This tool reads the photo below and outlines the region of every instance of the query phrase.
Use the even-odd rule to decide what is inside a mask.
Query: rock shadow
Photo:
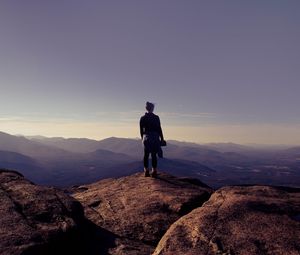
[[[79,227],[67,233],[62,233],[50,239],[47,243],[42,243],[39,245],[35,245],[29,248],[22,252],[22,255],[41,255],[39,254],[48,255],[63,255],[67,254],[80,255],[84,254],[87,255],[95,255],[104,254],[102,255],[110,254],[109,249],[115,247],[115,241],[117,237],[116,235],[98,226],[89,220],[85,219],[85,220],[81,222]]]

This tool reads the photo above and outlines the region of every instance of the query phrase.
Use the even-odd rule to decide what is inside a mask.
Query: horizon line
[[[172,141],[184,143],[189,143],[199,145],[203,145],[224,144],[232,144],[246,146],[253,146],[251,147],[260,146],[258,147],[267,146],[275,147],[278,146],[288,146],[286,147],[292,146],[294,147],[298,145],[296,144],[280,143],[254,143],[256,142],[250,143],[241,143],[232,141],[216,142],[217,141],[211,142],[205,142],[201,143],[193,141],[185,140],[180,140],[173,138],[169,138],[171,139],[166,139],[166,141]],[[0,134],[1,133],[8,135],[19,137],[23,137],[30,140],[30,138],[37,138],[39,137],[49,139],[59,138],[64,139],[86,139],[96,141],[102,141],[104,140],[113,138],[122,139],[141,140],[141,138],[139,137],[128,137],[112,136],[108,136],[104,138],[99,139],[99,140],[88,137],[84,137],[80,136],[76,137],[72,136],[68,137],[69,136],[56,136],[38,135],[40,134],[34,135],[14,134],[8,133],[0,130]]]

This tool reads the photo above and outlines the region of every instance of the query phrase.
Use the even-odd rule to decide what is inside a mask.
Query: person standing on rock
[[[162,158],[162,151],[161,146],[167,145],[164,139],[159,117],[153,113],[154,109],[154,104],[146,101],[146,108],[147,112],[140,119],[140,134],[143,142],[144,148],[144,172],[146,177],[150,177],[149,162],[149,157],[151,153],[152,169],[151,176],[156,178],[157,174],[157,155]]]

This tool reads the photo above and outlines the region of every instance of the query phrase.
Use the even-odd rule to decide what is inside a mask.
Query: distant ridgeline
[[[137,139],[117,138],[113,137],[98,141],[89,139],[72,138],[68,139],[61,138],[27,137],[14,136],[0,132],[0,167],[19,170],[27,178],[37,183],[62,187],[90,183],[104,178],[125,176],[137,172],[142,171],[143,167],[141,162],[143,149],[141,141]],[[251,184],[261,184],[300,187],[300,147],[288,148],[258,148],[230,143],[208,144],[201,145],[193,143],[174,141],[170,140],[164,150],[164,158],[159,161],[159,169],[174,175],[199,178],[213,187],[217,188],[226,185]]]

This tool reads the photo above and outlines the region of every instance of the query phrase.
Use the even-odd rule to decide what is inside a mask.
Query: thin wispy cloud
[[[140,117],[143,113],[143,112],[135,110],[133,111],[118,111],[102,112],[98,112],[92,113],[89,115],[91,119],[92,119],[97,122],[100,121],[100,122],[104,121],[108,121],[117,123],[133,123],[138,122]]]
[[[215,118],[217,114],[208,112],[192,113],[187,113],[169,112],[162,112],[161,111],[160,116],[171,118],[191,118],[195,119],[200,118]]]
[[[114,113],[107,113],[109,112],[95,115],[91,114],[86,114],[82,115],[76,114],[69,116],[56,116],[44,114],[45,115],[39,114],[38,115],[32,114],[26,114],[10,116],[0,116],[0,122],[5,123],[18,122],[23,123],[21,122],[44,123],[88,123],[107,123],[111,122],[118,123],[134,121],[135,117],[128,114],[124,114],[116,112]]]
[[[79,120],[76,118],[62,116],[60,117],[55,117],[44,115],[22,115],[18,116],[14,115],[16,116],[4,117],[0,117],[0,122],[7,123],[14,123],[18,122],[23,123],[21,122],[32,123],[40,123],[44,122],[55,123],[75,122]]]
[[[0,117],[0,122],[5,122],[16,121],[20,121],[21,119],[20,118],[12,117]]]

